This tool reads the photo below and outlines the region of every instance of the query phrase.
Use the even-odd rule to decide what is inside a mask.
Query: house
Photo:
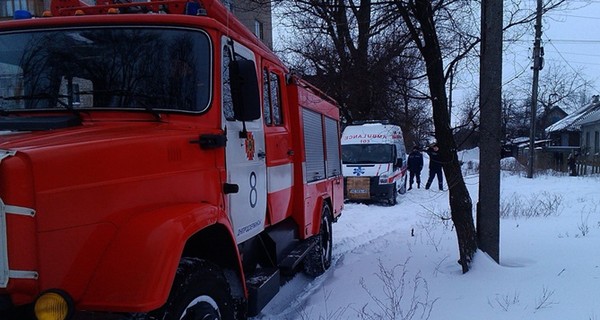
[[[588,118],[600,110],[600,96],[593,96],[593,99],[591,103],[579,109],[557,122],[549,126],[545,130],[546,136],[552,140],[552,145],[557,146],[576,146],[578,147],[582,145],[582,125],[584,121],[588,121]]]
[[[566,170],[566,159],[571,152],[579,152],[583,159],[589,159],[590,156],[596,156],[600,154],[600,96],[595,95],[591,103],[579,109],[557,122],[547,127],[545,130],[546,135],[552,140],[551,145],[543,149],[548,155],[547,159],[553,159],[553,168],[560,170]]]
[[[271,1],[233,0],[222,0],[225,6],[236,15],[239,20],[271,49],[272,47],[272,26]],[[5,20],[12,19],[15,11],[20,10],[26,10],[30,12],[35,16],[41,16],[44,11],[49,9],[51,0],[0,0],[0,20]],[[84,3],[95,3],[95,0],[79,0]],[[125,2],[137,0],[121,0]]]
[[[600,156],[600,106],[591,112],[580,122],[581,128],[581,149],[582,155],[587,156],[593,156],[597,157]]]
[[[538,133],[543,133],[543,130],[551,125],[552,125],[568,116],[568,114],[561,108],[557,104],[549,107],[544,108],[544,111],[539,115],[536,123],[536,127],[543,129]]]

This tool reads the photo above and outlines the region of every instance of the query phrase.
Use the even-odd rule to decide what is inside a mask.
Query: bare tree
[[[287,17],[296,30],[302,30],[290,42],[288,53],[296,56],[292,61],[307,74],[314,75],[318,85],[335,98],[342,104],[342,114],[350,122],[355,119],[391,118],[399,114],[403,115],[408,127],[414,118],[409,113],[411,105],[419,105],[414,101],[431,101],[435,136],[446,160],[444,167],[450,190],[450,205],[459,243],[460,261],[464,273],[468,271],[470,262],[477,247],[475,230],[472,215],[472,203],[463,179],[456,153],[457,148],[451,127],[446,84],[449,78],[459,70],[478,70],[474,63],[480,41],[479,32],[480,11],[477,1],[457,0],[401,0],[385,1],[363,0],[293,0]],[[527,32],[529,24],[535,19],[535,14],[527,4],[521,1],[513,0],[508,7],[504,25],[504,31],[511,31],[511,38],[518,38]],[[564,4],[566,0],[547,0],[544,6],[544,12]],[[479,110],[472,110],[470,118],[476,118]],[[422,134],[415,134],[415,142]]]
[[[592,81],[582,76],[583,70],[576,70],[569,68],[564,64],[550,64],[545,67],[540,79],[538,95],[538,103],[541,107],[541,112],[546,111],[553,106],[557,105],[562,107],[567,112],[573,111],[581,107],[580,100],[580,94],[589,90],[592,86]],[[530,80],[525,83],[530,85]]]
[[[580,99],[587,96],[592,85],[590,80],[583,76],[581,70],[574,70],[563,64],[548,64],[540,75],[537,101],[538,105],[537,112],[536,137],[543,137],[545,128],[551,124],[547,118],[553,107],[559,107],[568,114],[583,106],[588,101]],[[511,138],[528,136],[530,128],[531,96],[531,79],[528,78],[505,87],[503,99],[503,111],[502,120],[504,137]]]
[[[377,119],[387,119],[401,124],[410,143],[417,143],[425,135],[413,134],[414,129],[426,127],[430,132],[429,109],[421,104],[422,94],[414,89],[420,87],[424,80],[422,63],[420,59],[415,59],[419,52],[406,45],[410,43],[403,25],[398,19],[391,3],[379,2],[371,0],[330,0],[326,1],[312,0],[296,0],[287,3],[284,9],[286,21],[298,31],[295,36],[287,39],[285,55],[290,65],[327,93],[336,99],[341,106],[344,119],[350,123],[356,120]]]
[[[411,36],[426,64],[426,70],[433,109],[433,114],[435,129],[435,136],[440,147],[441,157],[446,160],[443,165],[445,177],[448,182],[450,204],[452,219],[456,229],[459,245],[460,261],[463,272],[467,272],[473,256],[477,248],[476,233],[472,213],[472,202],[463,178],[456,151],[456,146],[449,123],[448,103],[442,53],[434,16],[434,9],[432,1],[424,0],[396,1],[397,8],[409,30]]]

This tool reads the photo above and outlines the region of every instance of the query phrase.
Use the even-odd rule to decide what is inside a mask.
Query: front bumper
[[[348,200],[355,201],[378,200],[388,200],[393,196],[394,190],[394,183],[388,184],[379,184],[380,177],[376,176],[374,177],[344,177],[344,198]]]
[[[36,320],[33,310],[33,304],[17,307],[13,307],[9,297],[6,295],[0,295],[0,319],[5,320]],[[70,320],[140,320],[147,319],[146,314],[138,313],[130,314],[132,313],[118,313],[96,312],[92,312],[76,311]]]

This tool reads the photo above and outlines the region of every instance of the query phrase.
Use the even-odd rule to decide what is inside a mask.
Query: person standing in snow
[[[443,190],[443,186],[442,165],[441,156],[439,152],[439,148],[435,142],[425,151],[429,156],[430,160],[429,165],[429,176],[425,188],[429,189],[435,177],[437,176],[439,188],[440,192]]]
[[[567,161],[570,172],[570,176],[577,176],[576,165],[576,164],[578,153],[572,151],[569,155]]]
[[[417,184],[417,188],[420,188],[420,184],[421,180],[420,176],[423,165],[423,157],[418,147],[414,145],[412,152],[409,154],[407,164],[410,175],[409,182],[409,186],[408,190],[411,190],[415,177]]]

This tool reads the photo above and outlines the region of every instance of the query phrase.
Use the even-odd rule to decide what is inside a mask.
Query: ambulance
[[[402,132],[400,127],[386,122],[364,122],[347,126],[343,131],[341,140],[342,150],[342,173],[344,177],[345,186],[344,191],[345,199],[352,201],[363,201],[367,200],[384,201],[394,206],[397,202],[396,197],[398,193],[402,194],[406,192],[407,178],[407,156]]]

